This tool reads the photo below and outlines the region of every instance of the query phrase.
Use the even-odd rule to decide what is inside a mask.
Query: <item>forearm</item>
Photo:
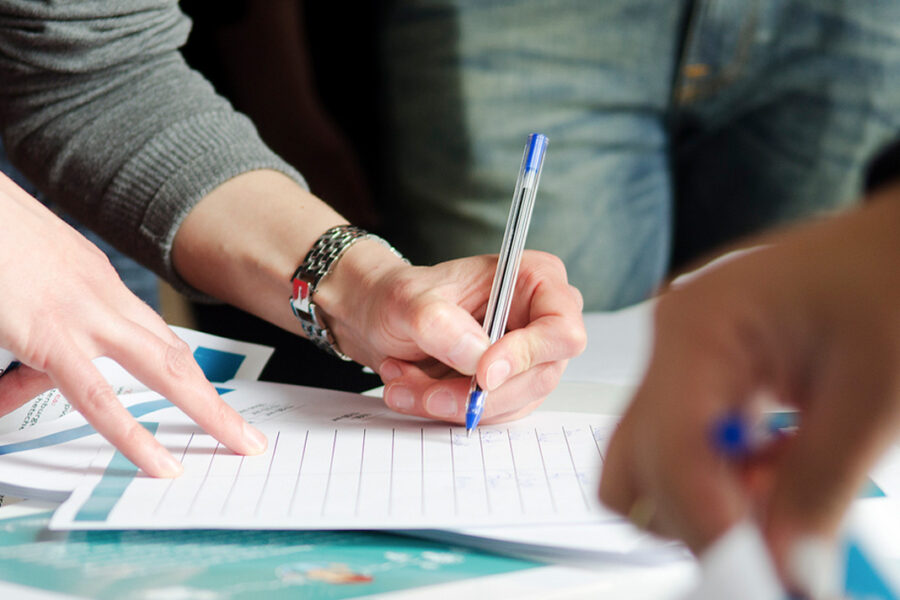
[[[43,192],[120,248],[178,285],[169,254],[176,229],[195,204],[222,183],[243,172],[265,168],[279,170],[301,183],[303,178],[263,145],[250,121],[233,110],[201,76],[188,68],[177,51],[188,35],[189,23],[172,0],[85,1],[74,4],[11,0],[0,8],[0,127],[14,161]]]
[[[216,188],[189,213],[174,239],[173,260],[178,274],[193,287],[263,318],[287,330],[300,333],[300,327],[289,307],[291,276],[319,236],[330,228],[348,222],[342,216],[289,178],[275,171],[260,170],[243,174]],[[369,275],[384,266],[401,266],[402,261],[377,242],[360,242],[349,250],[323,282],[315,300],[326,315],[333,316],[327,323],[335,327],[335,334],[341,339],[340,325],[348,311],[356,311]]]

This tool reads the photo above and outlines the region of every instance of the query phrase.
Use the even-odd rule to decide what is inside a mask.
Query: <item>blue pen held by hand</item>
[[[766,413],[756,420],[749,418],[743,413],[738,411],[731,411],[715,423],[712,430],[712,443],[716,450],[724,457],[730,460],[744,460],[763,450],[771,444],[789,433],[796,427],[797,413],[793,412],[774,412]]]
[[[531,133],[528,138],[515,188],[498,262],[486,311],[483,328],[493,345],[505,332],[513,294],[542,169],[543,161],[548,144],[548,137],[538,133]],[[466,424],[467,436],[477,426],[483,413],[487,392],[481,388],[473,375],[466,407]]]

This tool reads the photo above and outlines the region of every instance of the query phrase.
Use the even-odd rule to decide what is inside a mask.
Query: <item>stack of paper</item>
[[[51,527],[67,529],[342,529],[415,530],[415,534],[543,560],[592,561],[609,557],[646,562],[684,556],[679,548],[650,539],[599,506],[596,492],[603,452],[616,421],[612,416],[574,413],[540,413],[508,425],[480,428],[476,436],[467,439],[464,429],[392,413],[377,399],[347,393],[252,381],[260,373],[270,350],[179,330],[195,350],[196,357],[225,400],[268,435],[270,448],[261,457],[234,456],[163,398],[111,368],[112,380],[120,379],[121,399],[126,408],[185,464],[185,473],[175,481],[146,478],[75,412],[0,437],[0,492],[65,502],[54,515]]]

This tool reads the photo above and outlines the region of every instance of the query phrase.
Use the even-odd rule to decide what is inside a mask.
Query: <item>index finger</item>
[[[241,454],[257,454],[264,451],[267,443],[264,435],[244,420],[235,410],[225,403],[205,377],[186,343],[178,338],[172,343],[168,343],[139,325],[123,319],[117,326],[103,332],[105,344],[108,348],[104,354],[115,360],[150,388],[160,393],[181,409],[202,428],[234,452]]]
[[[98,432],[139,468],[154,477],[176,477],[183,471],[179,462],[142,426],[132,416],[121,404],[112,389],[91,361],[70,344],[62,344],[52,365],[47,369],[50,378],[68,400]]]

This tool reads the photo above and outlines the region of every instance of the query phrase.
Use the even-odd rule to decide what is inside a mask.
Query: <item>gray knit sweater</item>
[[[178,50],[188,36],[191,21],[179,11],[176,0],[0,0],[0,132],[13,162],[44,193],[126,253],[140,261],[185,291],[191,292],[172,270],[171,253],[173,238],[184,217],[200,199],[218,185],[243,172],[263,168],[279,170],[305,186],[301,176],[263,144],[251,122],[217,94],[204,78],[186,66]]]

